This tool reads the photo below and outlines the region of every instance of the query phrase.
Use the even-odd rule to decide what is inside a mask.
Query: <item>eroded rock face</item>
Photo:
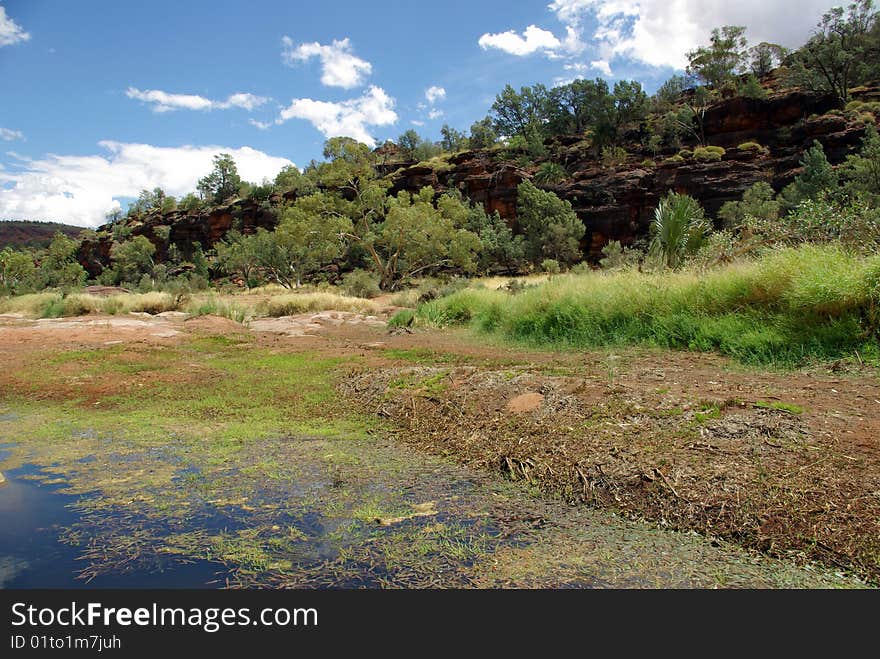
[[[169,213],[154,213],[146,216],[141,220],[130,224],[132,236],[145,235],[156,247],[156,262],[165,262],[169,247],[174,244],[186,258],[192,256],[197,242],[205,250],[210,249],[232,229],[245,233],[254,233],[258,228],[273,229],[277,224],[277,217],[270,209],[252,200],[240,200],[228,205],[214,208],[209,211],[199,211],[191,212],[176,210]],[[109,264],[112,237],[100,234],[97,238],[88,238],[82,242],[77,258],[92,278],[96,276]],[[168,227],[170,231],[167,240],[163,240],[157,233],[162,233],[159,227]]]
[[[727,149],[720,162],[662,162],[675,152],[662,153],[656,166],[637,165],[653,155],[640,147],[638,130],[627,136],[628,164],[614,169],[605,167],[587,150],[579,151],[580,136],[563,136],[553,140],[571,177],[560,186],[544,186],[570,202],[587,229],[583,244],[586,256],[594,261],[601,257],[601,250],[609,241],[618,240],[626,246],[647,235],[654,210],[662,197],[670,191],[689,194],[699,200],[711,218],[715,216],[725,202],[739,200],[749,187],[763,180],[779,191],[799,175],[801,154],[816,140],[822,143],[830,163],[837,164],[859,149],[866,125],[828,112],[835,108],[832,97],[799,91],[772,94],[767,99],[728,98],[708,108],[704,122],[707,143]],[[393,190],[415,191],[427,184],[441,190],[457,188],[472,201],[483,204],[488,212],[498,211],[514,228],[516,224],[516,185],[533,174],[509,162],[494,162],[491,152],[472,151],[450,158],[451,169],[437,173],[422,165],[397,172]],[[880,88],[864,88],[855,97],[868,99],[880,93]],[[737,148],[750,141],[765,147],[760,150]]]
[[[802,154],[816,140],[822,143],[831,164],[837,164],[859,149],[866,125],[829,112],[835,108],[832,97],[790,90],[764,99],[726,98],[707,109],[704,122],[707,143],[727,149],[720,162],[663,162],[675,152],[660,154],[655,165],[640,165],[653,155],[641,146],[640,129],[626,135],[627,164],[617,168],[605,168],[583,144],[583,136],[561,136],[553,139],[557,155],[571,176],[560,186],[545,186],[569,201],[587,229],[583,244],[585,255],[594,261],[601,257],[601,249],[612,239],[627,245],[648,234],[653,213],[660,199],[670,191],[689,194],[698,199],[712,218],[726,201],[739,200],[746,189],[763,180],[779,191],[799,174]],[[450,157],[447,164],[437,169],[422,164],[400,163],[401,152],[387,145],[379,149],[378,173],[391,177],[390,194],[433,187],[438,194],[453,188],[491,213],[497,211],[516,230],[517,185],[535,173],[500,157],[496,150],[467,151]],[[157,260],[164,261],[169,245],[175,244],[185,256],[191,255],[196,243],[208,250],[232,228],[249,234],[259,228],[273,229],[278,221],[272,210],[248,199],[206,212],[189,213],[182,211],[151,215],[132,225],[133,235],[144,235],[157,245]],[[83,242],[78,258],[91,276],[96,276],[109,261],[112,240],[108,236]],[[865,100],[880,98],[880,87],[858,89],[853,97]],[[170,227],[169,241],[160,240],[155,233],[158,226]],[[739,144],[755,142],[763,149],[738,149]]]

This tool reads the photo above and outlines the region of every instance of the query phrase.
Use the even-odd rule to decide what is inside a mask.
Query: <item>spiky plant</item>
[[[670,192],[660,203],[655,211],[652,229],[653,238],[651,249],[659,253],[668,268],[678,268],[687,256],[695,253],[700,247],[711,228],[698,201],[689,195]]]

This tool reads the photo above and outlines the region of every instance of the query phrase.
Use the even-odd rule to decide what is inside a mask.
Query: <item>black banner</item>
[[[712,592],[708,591],[301,591],[153,591],[145,590],[37,591],[0,591],[5,636],[0,657],[59,655],[71,652],[128,656],[195,647],[207,651],[244,652],[272,648],[355,650],[379,646],[405,648],[405,643],[416,642],[423,649],[472,652],[478,648],[521,651],[526,648],[593,647],[600,642],[634,650],[642,643],[645,653],[658,649],[656,643],[683,642],[692,647],[700,639],[715,646],[788,650],[800,646],[815,650],[823,641],[838,649],[872,635],[876,621],[877,592],[771,591]]]

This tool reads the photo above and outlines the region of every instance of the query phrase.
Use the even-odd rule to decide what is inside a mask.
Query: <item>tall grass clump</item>
[[[133,312],[143,312],[154,314],[177,309],[177,304],[174,297],[167,293],[155,292],[136,294],[122,294],[105,297],[81,293],[75,293],[66,296],[59,292],[44,292],[10,298],[0,302],[0,313],[19,313],[30,317],[45,318],[69,317],[97,313],[115,315]]]
[[[588,347],[646,344],[670,348],[721,352],[746,363],[792,367],[812,361],[834,359],[859,351],[861,356],[878,356],[878,324],[880,317],[880,256],[863,258],[834,247],[803,246],[770,252],[760,259],[706,271],[667,271],[656,273],[621,271],[582,274],[548,281],[515,295],[486,289],[468,289],[421,306],[416,313],[420,321],[433,325],[465,324],[533,345]]]
[[[239,305],[216,296],[209,296],[191,300],[184,308],[185,312],[193,316],[215,315],[220,316],[241,324],[245,323],[253,317],[253,309],[250,307]]]
[[[329,292],[316,292],[312,293],[296,293],[271,297],[266,303],[265,310],[267,315],[277,317],[293,315],[310,312],[331,310],[367,314],[376,314],[380,309],[380,305],[368,299],[342,295]]]

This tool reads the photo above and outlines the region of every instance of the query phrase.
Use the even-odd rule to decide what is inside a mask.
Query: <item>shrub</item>
[[[680,155],[674,155],[664,160],[663,163],[668,164],[680,164],[686,162],[684,157]]]
[[[705,147],[699,147],[694,150],[693,158],[699,162],[715,162],[721,160],[725,153],[725,149],[718,146],[709,146]]]
[[[752,141],[748,141],[741,144],[736,148],[743,151],[766,152],[768,150],[760,144],[756,142]]]
[[[656,166],[656,162],[650,159],[646,159],[642,161],[641,166],[647,168],[652,168]]]
[[[608,146],[602,148],[601,160],[603,165],[608,168],[616,168],[625,165],[627,160],[627,152],[622,147],[616,146]]]
[[[373,298],[379,296],[381,293],[377,277],[368,271],[364,270],[354,270],[343,277],[343,288],[347,294],[354,297],[367,298]]]
[[[603,257],[600,261],[600,265],[603,270],[611,270],[636,266],[638,264],[640,255],[637,250],[622,247],[620,241],[612,241],[603,247],[602,251]]]
[[[694,154],[692,150],[686,149],[681,149],[677,155],[683,159],[687,160],[692,158]]]
[[[561,268],[559,262],[554,259],[544,259],[541,263],[541,270],[551,275],[559,274],[561,272]]]

